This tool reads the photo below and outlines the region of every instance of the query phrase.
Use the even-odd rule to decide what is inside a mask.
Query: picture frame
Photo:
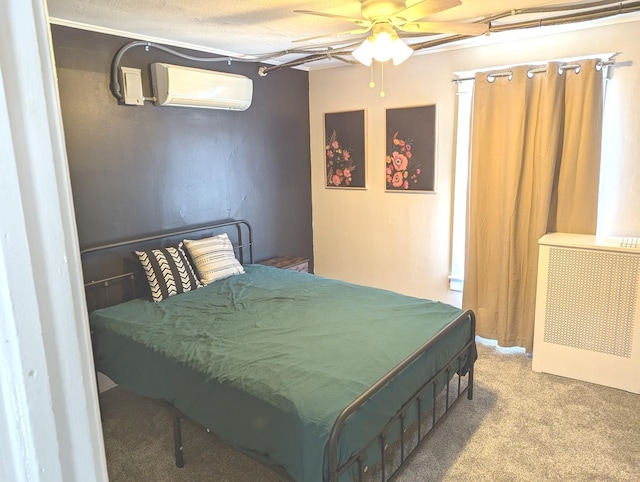
[[[366,132],[365,119],[365,109],[330,113],[324,113],[325,187],[329,189],[366,189],[366,147],[365,136]]]
[[[412,107],[392,108],[386,110],[386,155],[385,170],[386,192],[413,192],[436,193],[436,170],[437,108],[435,104]]]

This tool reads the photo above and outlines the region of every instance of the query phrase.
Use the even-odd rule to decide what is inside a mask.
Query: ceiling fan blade
[[[424,0],[411,6],[401,10],[393,14],[392,18],[402,19],[406,22],[412,22],[442,11],[461,5],[462,1],[458,0]]]
[[[362,34],[366,33],[371,30],[371,26],[342,32],[325,34],[316,36],[298,39],[292,41],[296,43],[300,43],[329,37],[336,37],[341,35],[352,34],[350,35]]]
[[[294,10],[293,13],[301,13],[310,15],[321,16],[335,19],[339,19],[354,23],[363,27],[369,27],[373,24],[371,22],[365,19],[361,19],[350,17],[335,14],[306,10]]]
[[[487,24],[454,22],[413,22],[400,26],[396,26],[397,29],[405,32],[414,33],[422,32],[427,33],[449,34],[453,34],[477,36],[486,33],[489,27]]]

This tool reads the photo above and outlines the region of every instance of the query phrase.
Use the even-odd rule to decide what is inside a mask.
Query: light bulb
[[[380,62],[384,62],[391,59],[393,55],[393,49],[394,41],[389,33],[385,32],[380,32],[375,38],[373,45],[373,58]]]

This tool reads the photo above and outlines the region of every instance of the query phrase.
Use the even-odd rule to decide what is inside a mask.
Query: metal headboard
[[[149,296],[149,290],[143,270],[133,251],[137,250],[171,246],[175,246],[187,236],[192,239],[198,239],[226,232],[232,242],[237,258],[242,264],[253,263],[253,241],[251,225],[245,220],[226,220],[195,226],[88,248],[81,250],[81,256],[85,281],[85,290],[89,312],[95,309],[114,305],[135,298],[143,298]]]

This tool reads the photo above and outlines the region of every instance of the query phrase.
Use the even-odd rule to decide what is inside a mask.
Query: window
[[[451,290],[462,291],[464,275],[466,219],[470,148],[470,136],[472,101],[472,96],[474,80],[466,80],[458,83],[457,129],[456,136],[455,161],[455,177],[453,207],[452,245],[451,273],[449,277]]]
[[[470,152],[472,107],[474,80],[475,71],[455,73],[459,77],[457,97],[457,118],[454,180],[452,237],[451,246],[450,289],[454,291],[462,291],[464,279],[466,222],[468,183]],[[612,146],[616,144],[609,140],[613,135],[615,128],[615,119],[605,102],[603,112],[603,130],[601,162],[609,167],[607,171],[601,171],[598,207],[598,213],[606,213],[614,203],[612,190],[606,187],[614,184],[616,172],[614,157],[605,146]],[[605,81],[603,90],[604,100],[607,92],[609,75],[607,65],[614,62],[604,63],[603,72]],[[603,220],[599,215],[598,222],[598,235],[602,234],[609,227],[604,225]],[[616,54],[609,53],[592,56],[601,59],[613,59]],[[578,58],[556,59],[563,63],[578,60]],[[546,64],[550,61],[528,63],[532,65]],[[505,70],[505,66],[486,70]]]

